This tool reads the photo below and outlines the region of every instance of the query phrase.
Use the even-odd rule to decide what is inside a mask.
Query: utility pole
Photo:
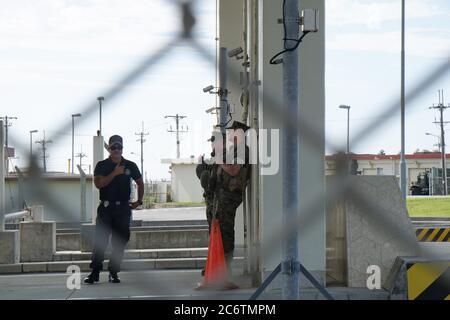
[[[83,153],[82,149],[82,145],[81,144],[81,149],[80,153],[77,153],[76,157],[79,158],[79,167],[82,168],[82,158],[87,157],[88,156],[84,153]]]
[[[181,158],[180,157],[180,144],[179,133],[189,132],[187,127],[186,130],[183,130],[183,127],[180,131],[180,127],[179,125],[180,119],[186,118],[188,116],[181,116],[178,114],[174,115],[176,116],[171,115],[167,116],[164,117],[167,118],[174,118],[176,123],[176,130],[172,130],[172,127],[169,131],[168,129],[168,132],[175,132],[176,134],[177,153],[177,159]]]
[[[46,159],[48,156],[46,155],[47,145],[47,144],[52,143],[52,140],[46,140],[45,135],[45,130],[44,133],[44,138],[41,140],[34,142],[41,145],[42,147],[43,157],[42,155],[43,161],[43,167],[45,173],[47,168],[46,165]]]
[[[429,109],[439,109],[440,113],[440,121],[438,122],[434,122],[435,124],[439,124],[441,129],[441,138],[440,142],[441,146],[441,151],[442,171],[442,175],[443,183],[442,181],[443,190],[443,194],[446,195],[448,194],[447,179],[446,161],[445,158],[446,157],[445,150],[445,135],[444,124],[450,123],[448,122],[444,122],[444,120],[443,113],[445,109],[450,108],[450,105],[444,106],[444,97],[443,90],[439,90],[438,92],[439,96],[439,101],[438,105],[434,105]]]
[[[12,126],[12,123],[9,122],[9,120],[16,120],[17,118],[18,117],[14,117],[4,116],[5,117],[0,117],[0,120],[4,120],[5,132],[5,145],[6,155],[4,161],[6,161],[5,167],[5,171],[7,175],[9,171],[9,159],[12,155],[10,154],[8,138],[8,127]]]
[[[141,158],[141,174],[145,173],[144,172],[144,168],[143,165],[144,161],[143,154],[143,146],[145,141],[144,136],[148,136],[149,135],[148,131],[147,133],[144,133],[144,122],[142,122],[142,131],[138,133],[136,133],[134,134],[140,136],[140,138],[136,141],[139,141],[141,145],[141,150],[140,154]]]

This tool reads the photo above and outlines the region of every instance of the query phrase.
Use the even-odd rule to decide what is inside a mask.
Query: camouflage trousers
[[[217,213],[217,217],[219,221],[220,229],[222,235],[222,239],[224,250],[224,255],[230,254],[234,251],[235,243],[235,221],[236,211],[239,206],[242,202],[242,196],[235,193],[231,194],[222,193],[218,197]],[[211,231],[211,226],[214,212],[214,208],[213,199],[207,199],[206,204],[206,213],[209,227],[209,231]]]

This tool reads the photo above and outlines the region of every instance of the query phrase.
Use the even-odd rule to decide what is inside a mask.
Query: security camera
[[[228,57],[233,58],[231,57],[235,57],[239,59],[239,58],[243,58],[242,57],[238,57],[239,54],[243,53],[243,51],[242,47],[238,47],[238,48],[232,50],[228,52]]]
[[[212,86],[211,84],[210,86],[203,88],[203,92],[208,93],[206,92],[211,92],[214,88],[213,84]]]

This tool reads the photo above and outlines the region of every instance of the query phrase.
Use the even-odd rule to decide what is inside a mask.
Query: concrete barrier
[[[36,262],[51,261],[56,250],[56,226],[55,222],[22,222],[20,225],[20,262]]]
[[[389,291],[391,295],[398,297],[403,300],[450,300],[450,259],[431,259],[423,257],[398,257],[395,262],[388,279],[385,284],[385,289]]]
[[[397,256],[416,256],[418,248],[415,233],[399,188],[396,178],[392,176],[348,176],[351,186],[361,194],[363,199],[349,195],[327,206],[327,265],[328,285],[333,280],[342,285],[357,288],[364,288],[368,277],[367,270],[369,266],[376,266],[380,268],[382,284],[386,280]],[[335,176],[327,176],[327,183],[328,189],[332,185],[338,185],[334,179],[339,179]]]
[[[19,245],[20,240],[19,231],[15,230],[8,230],[6,231],[0,231],[0,264],[14,264],[19,263],[20,259],[20,243]]]
[[[78,233],[66,233],[56,234],[56,251],[80,251],[81,247],[81,234],[77,232]]]
[[[208,228],[168,230],[152,230],[143,228],[143,231],[131,230],[130,239],[127,245],[127,249],[149,249],[172,248],[189,248],[208,247],[209,241]],[[91,252],[95,233],[95,225],[91,224],[83,224],[81,230],[81,252]],[[59,239],[64,239],[69,240],[67,236],[59,235]],[[72,244],[65,244],[68,246]]]

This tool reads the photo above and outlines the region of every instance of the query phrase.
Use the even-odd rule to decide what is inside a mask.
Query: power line
[[[41,140],[35,142],[35,143],[40,144],[42,149],[43,155],[42,154],[43,164],[44,171],[45,173],[47,169],[46,164],[46,160],[48,157],[48,155],[46,153],[47,148],[46,145],[53,142],[52,140],[46,140],[45,135],[45,130],[44,133],[44,138]]]
[[[76,157],[79,158],[79,163],[81,169],[82,167],[82,158],[86,157],[88,156],[84,153],[83,153],[82,149],[82,145],[81,144],[81,149],[80,153],[78,153],[77,152]]]
[[[6,155],[6,159],[3,159],[3,161],[5,161],[6,167],[6,171],[8,174],[9,170],[9,163],[8,159],[12,156],[10,152],[8,141],[8,127],[12,126],[12,123],[9,122],[9,120],[16,120],[17,118],[18,117],[3,116],[5,117],[0,117],[0,120],[4,120],[5,122],[4,126],[5,128],[5,145]]]
[[[444,103],[444,95],[443,90],[439,90],[438,92],[439,96],[439,102],[436,106],[434,103],[433,106],[429,108],[432,109],[438,109],[440,112],[440,120],[439,122],[435,121],[434,123],[440,125],[441,131],[441,142],[440,140],[441,149],[442,171],[443,171],[442,175],[443,183],[443,194],[446,195],[448,194],[447,179],[446,165],[445,156],[445,135],[444,124],[446,124],[450,122],[445,122],[444,119],[443,113],[445,109],[450,108],[450,105],[445,106]]]
[[[167,131],[172,133],[175,132],[176,134],[177,154],[177,159],[180,158],[180,143],[179,134],[182,133],[188,132],[188,128],[186,125],[186,130],[183,130],[183,127],[180,131],[180,127],[179,125],[180,119],[183,119],[188,117],[186,116],[181,116],[178,114],[174,115],[176,116],[170,115],[164,117],[167,118],[174,118],[176,123],[176,129],[174,130],[173,131],[171,125],[170,127],[171,129]]]
[[[144,137],[149,135],[149,133],[144,133],[144,122],[142,122],[142,131],[138,133],[136,133],[134,134],[140,136],[140,138],[136,140],[139,141],[141,145],[141,150],[140,154],[141,158],[141,173],[143,176],[144,172],[144,168],[143,166],[144,160],[143,156],[144,152],[143,149],[143,145],[146,140],[145,141]]]

